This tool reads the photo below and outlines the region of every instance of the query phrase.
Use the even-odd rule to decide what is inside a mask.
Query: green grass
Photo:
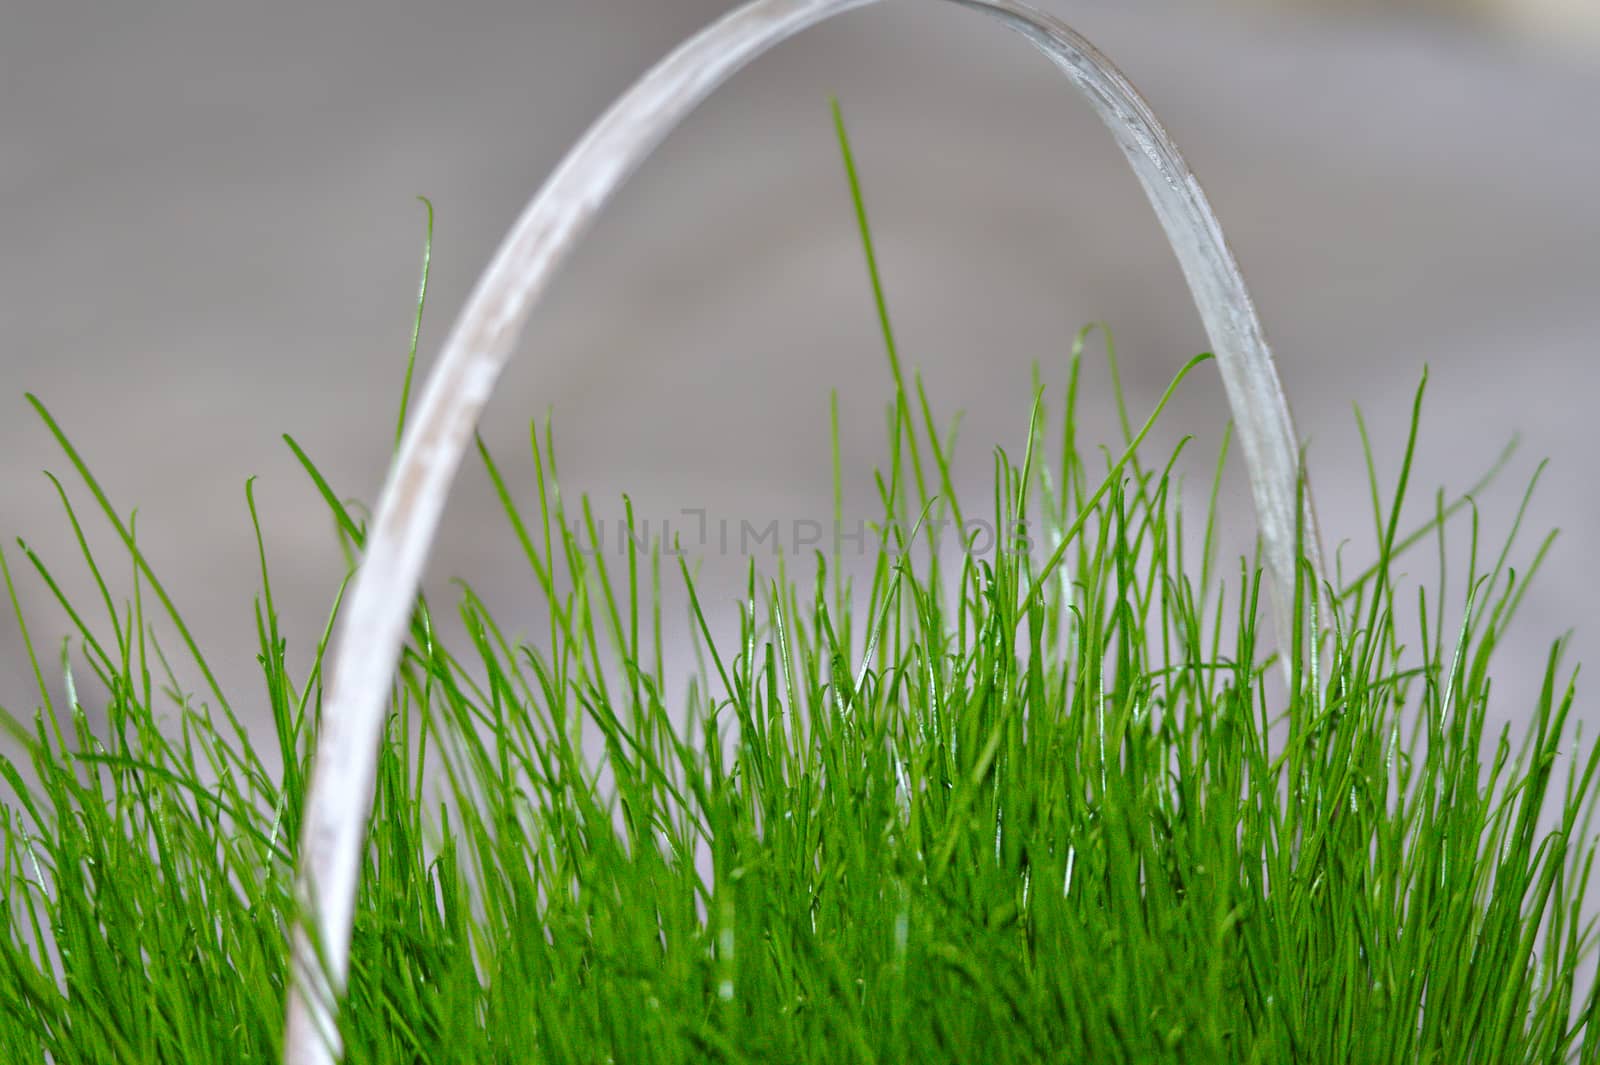
[[[1259,572],[1245,560],[1225,583],[1213,561],[1218,494],[1186,535],[1174,464],[1142,462],[1131,422],[1109,452],[1076,439],[1081,337],[1064,397],[1037,393],[1019,453],[995,452],[993,495],[963,508],[951,487],[951,441],[889,341],[893,388],[871,576],[852,583],[833,551],[750,571],[736,631],[712,631],[686,560],[647,542],[607,556],[574,532],[592,513],[559,494],[550,426],[536,427],[515,466],[480,452],[549,620],[550,639],[534,647],[505,635],[468,588],[457,608],[468,639],[448,649],[420,602],[394,692],[358,909],[343,1032],[350,1062],[1483,1062],[1600,1062],[1600,1040],[1585,1037],[1596,1000],[1576,997],[1593,938],[1585,918],[1598,755],[1569,736],[1573,689],[1553,645],[1542,690],[1528,695],[1526,737],[1485,735],[1492,656],[1526,587],[1505,551],[1479,550],[1475,513],[1467,514],[1469,571],[1430,590],[1407,581],[1394,565],[1402,548],[1447,550],[1444,504],[1402,524],[1411,446],[1388,493],[1372,473],[1378,563],[1356,580],[1301,578],[1287,656],[1267,655]],[[44,406],[35,404],[133,559],[135,596],[119,606],[81,534],[77,545],[102,594],[97,621],[70,607],[82,661],[108,693],[99,731],[76,699],[55,699],[36,652],[40,712],[12,723],[27,757],[4,764],[6,905],[0,909],[0,1060],[11,1062],[271,1062],[281,1051],[292,869],[329,633],[281,633],[264,550],[257,613],[267,730],[247,734],[122,521]],[[705,662],[689,685],[668,690],[661,643],[668,581],[685,586]],[[982,517],[1029,540],[966,553],[927,549],[933,521]],[[161,614],[207,689],[189,698],[150,632]],[[346,541],[360,545],[363,523],[296,447]],[[286,666],[289,642],[316,650],[306,676]],[[26,548],[20,557],[53,589],[47,559]]]

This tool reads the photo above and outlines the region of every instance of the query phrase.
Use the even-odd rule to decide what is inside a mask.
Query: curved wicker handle
[[[334,1027],[336,1003],[347,980],[349,941],[366,824],[370,815],[383,712],[427,553],[456,471],[484,406],[536,299],[604,202],[677,123],[728,77],[763,52],[813,24],[877,0],[754,0],[686,42],[641,79],[592,127],[524,210],[480,280],[447,339],[387,479],[345,615],[304,815],[296,893],[314,923],[314,937],[295,926],[285,1054],[288,1065],[325,1065],[343,1054]],[[1299,444],[1254,306],[1205,196],[1170,138],[1130,83],[1082,37],[1055,18],[1012,0],[949,0],[995,17],[1026,37],[1067,75],[1099,113],[1133,166],[1178,256],[1217,357],[1248,466],[1265,552],[1280,640],[1287,646],[1297,557]],[[1321,572],[1314,518],[1306,495],[1305,540],[1314,567]]]

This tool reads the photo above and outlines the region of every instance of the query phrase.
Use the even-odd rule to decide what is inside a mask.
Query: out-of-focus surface
[[[1365,16],[1391,16],[1413,13],[1436,19],[1452,19],[1474,23],[1494,32],[1525,36],[1544,44],[1560,43],[1578,50],[1600,46],[1600,7],[1587,0],[1233,0],[1236,6],[1273,10],[1322,11]]]
[[[230,6],[195,2],[132,6],[8,0],[0,24],[0,527],[28,538],[79,595],[90,590],[44,469],[71,472],[21,397],[35,391],[52,408],[120,507],[139,506],[139,539],[229,686],[253,693],[255,558],[242,482],[256,474],[267,548],[295,657],[303,666],[343,569],[329,520],[278,434],[294,434],[343,494],[374,500],[388,453],[410,323],[425,193],[439,210],[424,370],[472,281],[522,204],[592,119],[650,63],[728,6],[715,0],[503,0]],[[922,369],[938,407],[965,410],[963,481],[983,499],[991,446],[1019,442],[1035,360],[1057,384],[1074,331],[1093,319],[1115,326],[1133,410],[1142,417],[1184,360],[1207,343],[1160,231],[1109,137],[1053,69],[1007,33],[949,5],[888,3],[817,28],[756,64],[713,98],[628,185],[539,310],[483,428],[508,470],[525,472],[527,419],[554,409],[564,477],[608,499],[629,490],[641,514],[677,519],[683,507],[754,522],[829,514],[827,389],[840,388],[846,470],[879,457],[888,382],[826,102],[841,97],[854,135],[904,358]],[[1600,273],[1600,62],[1580,45],[1593,9],[1574,3],[1571,22],[1538,21],[1516,0],[1525,35],[1496,34],[1497,19],[1268,5],[1049,3],[1123,66],[1179,140],[1214,203],[1256,294],[1310,455],[1326,539],[1361,565],[1372,556],[1371,508],[1350,403],[1363,407],[1389,490],[1422,366],[1432,371],[1412,515],[1422,517],[1435,484],[1468,485],[1518,430],[1525,458],[1482,501],[1491,528],[1503,530],[1537,456],[1553,458],[1528,525],[1565,529],[1500,660],[1505,717],[1530,700],[1550,640],[1575,627],[1575,657],[1598,661],[1600,502],[1593,485]],[[447,602],[451,576],[477,583],[511,628],[535,626],[534,587],[480,472],[467,468],[438,542],[428,587]],[[1193,429],[1213,448],[1226,408],[1213,372],[1187,385],[1156,449]],[[0,703],[24,711],[36,701],[14,623],[0,618]],[[49,663],[65,626],[40,581],[7,549]],[[1111,433],[1103,369],[1089,374],[1091,439]],[[1238,543],[1251,524],[1237,472],[1224,516]],[[714,558],[707,565],[731,582],[743,564]],[[863,514],[869,482],[858,476],[850,498]]]

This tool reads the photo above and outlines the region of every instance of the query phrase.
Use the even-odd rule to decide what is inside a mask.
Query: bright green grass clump
[[[447,651],[421,603],[394,692],[341,1021],[350,1062],[1170,1062],[1600,1062],[1575,985],[1592,940],[1583,919],[1597,756],[1562,748],[1572,696],[1553,655],[1521,749],[1484,733],[1490,657],[1522,593],[1504,554],[1429,595],[1393,570],[1409,457],[1379,522],[1379,564],[1337,589],[1303,573],[1287,670],[1263,650],[1260,580],[1248,565],[1225,593],[1207,558],[1187,558],[1173,469],[1140,464],[1129,432],[1116,461],[1087,459],[1075,440],[1076,355],[1063,420],[1047,435],[1040,401],[1017,459],[997,451],[993,497],[963,513],[950,489],[949,450],[917,387],[908,394],[891,344],[895,383],[888,460],[878,474],[881,546],[868,582],[852,587],[828,552],[750,577],[737,632],[711,632],[686,565],[652,544],[593,554],[556,489],[549,434],[532,433],[532,466],[500,467],[481,451],[549,614],[551,638],[531,647],[505,637],[469,590],[459,604],[470,646]],[[40,680],[41,713],[24,729],[30,765],[9,765],[0,968],[0,1060],[11,1062],[270,1062],[281,1052],[293,851],[322,688],[323,634],[309,677],[289,675],[263,554],[259,652],[275,733],[245,735],[221,690],[173,702],[181,688],[147,634],[146,607],[169,604],[119,521],[136,563],[136,599],[97,626],[75,611],[84,658],[109,693],[102,732]],[[686,692],[666,689],[661,649],[663,581],[685,580],[707,664]],[[928,551],[932,525],[981,515],[1008,536],[988,552]],[[344,535],[359,544],[364,528],[306,460]],[[1420,603],[1420,629],[1398,633],[1396,603]],[[71,446],[67,452],[108,516],[117,519]],[[191,656],[209,679],[197,643],[178,625]]]

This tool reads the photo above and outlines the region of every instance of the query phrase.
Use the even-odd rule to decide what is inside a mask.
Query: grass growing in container
[[[1395,571],[1411,450],[1386,501],[1372,480],[1381,551],[1371,571],[1336,588],[1303,571],[1286,657],[1262,650],[1259,575],[1247,563],[1225,584],[1212,567],[1213,494],[1201,557],[1189,557],[1171,464],[1146,464],[1133,431],[1102,459],[1075,439],[1079,346],[1064,401],[1038,395],[1018,453],[996,452],[993,495],[963,508],[950,485],[950,444],[889,343],[893,391],[874,567],[862,587],[842,581],[836,554],[750,572],[736,632],[712,632],[685,560],[632,540],[624,557],[592,552],[558,487],[548,425],[513,467],[479,451],[551,620],[547,646],[513,642],[466,589],[458,606],[469,642],[447,649],[419,602],[394,693],[360,893],[342,1033],[349,1062],[1600,1062],[1575,985],[1593,938],[1582,914],[1593,850],[1596,748],[1563,749],[1574,694],[1554,648],[1522,742],[1484,735],[1491,656],[1523,593],[1506,551],[1479,552],[1458,586],[1422,590]],[[322,688],[323,632],[308,676],[290,676],[263,550],[257,611],[262,677],[274,731],[247,735],[123,523],[58,425],[35,404],[136,564],[133,602],[119,607],[101,584],[103,621],[68,607],[88,665],[108,693],[105,730],[94,732],[76,699],[54,700],[37,652],[40,712],[12,723],[31,764],[6,764],[4,936],[0,938],[0,1059],[19,1062],[269,1062],[281,1053],[294,844]],[[660,609],[665,581],[686,586],[706,665],[685,691],[666,689]],[[167,612],[210,690],[176,700],[179,729],[157,726],[181,689],[145,620]],[[930,552],[931,530],[982,516],[1004,535],[991,551]],[[343,537],[359,546],[365,528],[303,453]],[[1396,603],[1420,603],[1418,631],[1397,632]],[[53,590],[47,559],[24,547],[21,556]],[[1445,535],[1442,506],[1422,530]]]

